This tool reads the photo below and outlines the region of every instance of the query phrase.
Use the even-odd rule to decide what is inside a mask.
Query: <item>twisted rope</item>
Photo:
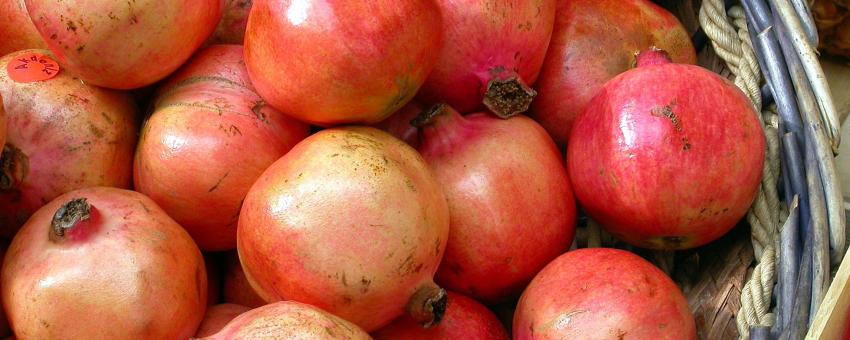
[[[775,317],[770,311],[772,291],[776,280],[776,266],[778,243],[778,228],[780,221],[780,203],[776,186],[779,172],[778,139],[776,120],[769,111],[758,117],[762,124],[766,139],[766,155],[761,185],[755,201],[748,212],[747,219],[752,229],[752,242],[757,263],[741,292],[741,307],[735,317],[740,338],[748,339],[750,325],[771,326],[774,322]],[[762,101],[760,89],[761,73],[751,42],[743,9],[739,6],[732,7],[727,14],[723,0],[703,0],[699,15],[699,21],[717,55],[723,59],[735,77],[735,84],[749,97],[757,111],[761,111]]]

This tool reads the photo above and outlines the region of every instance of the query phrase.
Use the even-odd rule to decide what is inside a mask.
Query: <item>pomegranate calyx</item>
[[[91,214],[91,205],[88,203],[86,198],[75,198],[62,205],[55,213],[51,222],[51,230],[49,236],[50,240],[54,242],[59,242],[63,240],[67,231],[75,227],[80,222],[88,220]]]
[[[410,316],[425,328],[429,328],[438,325],[442,319],[446,310],[448,297],[445,290],[433,284],[422,287],[414,293],[408,304],[407,311]]]
[[[665,51],[654,46],[647,50],[639,51],[635,53],[635,57],[634,64],[635,67],[642,67],[656,65],[662,65],[672,63],[672,60],[669,54]]]
[[[506,79],[493,79],[488,82],[483,102],[488,109],[499,117],[505,119],[524,112],[528,110],[537,92],[528,86],[516,76],[512,76]]]

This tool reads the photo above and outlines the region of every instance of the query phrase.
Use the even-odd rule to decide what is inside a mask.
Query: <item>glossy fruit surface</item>
[[[635,246],[658,249],[686,249],[706,244],[728,232],[746,213],[754,199],[760,183],[765,153],[765,141],[760,123],[750,101],[734,84],[707,70],[696,66],[670,63],[662,51],[649,51],[638,56],[638,67],[620,75],[608,82],[577,120],[569,143],[567,160],[569,172],[578,201],[586,213],[613,235]]]
[[[323,130],[307,138],[267,169],[251,188],[244,202],[239,221],[237,250],[247,279],[261,297],[270,302],[285,299],[308,303],[353,322],[367,331],[378,329],[406,312],[423,324],[438,323],[445,292],[433,283],[433,277],[445,249],[449,225],[448,208],[440,186],[419,154],[405,143],[378,129],[365,127],[343,127]]]
[[[549,49],[537,82],[534,87],[539,92],[532,105],[531,116],[545,128],[560,146],[566,144],[576,118],[605,83],[619,74],[633,68],[635,53],[653,47],[664,49],[676,63],[696,64],[696,54],[689,35],[677,18],[667,11],[648,0],[570,0],[559,1],[554,31]]]
[[[317,1],[301,0],[256,0],[253,5],[249,18],[245,41],[246,61],[251,78],[260,95],[273,106],[300,120],[323,126],[351,123],[374,124],[384,119],[405,105],[415,94],[433,67],[441,42],[439,10],[432,0]]]

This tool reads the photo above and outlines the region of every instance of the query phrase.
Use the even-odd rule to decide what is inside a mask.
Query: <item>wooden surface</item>
[[[826,340],[841,339],[848,319],[848,308],[850,308],[850,285],[847,284],[850,277],[850,263],[846,254],[821,306],[817,313],[806,338],[809,339],[822,339]]]
[[[821,62],[830,84],[832,95],[843,122],[841,135],[842,142],[836,161],[845,203],[845,211],[850,205],[850,164],[850,122],[845,120],[850,110],[850,67],[847,62],[839,59],[823,58]],[[850,286],[847,281],[850,277],[850,261],[846,255],[841,264],[823,302],[814,319],[807,339],[839,339],[842,334],[847,323],[850,306]]]

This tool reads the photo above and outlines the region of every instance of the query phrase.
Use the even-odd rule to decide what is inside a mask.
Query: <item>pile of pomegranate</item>
[[[698,66],[689,35],[674,16],[648,0],[326,0],[179,0],[91,1],[8,0],[0,3],[0,245],[2,251],[0,336],[21,339],[247,339],[259,338],[384,339],[696,339],[695,321],[682,292],[665,273],[634,253],[614,248],[575,248],[576,226],[584,215],[633,249],[678,250],[702,246],[724,235],[742,219],[759,186],[766,146],[759,121],[745,96],[732,83]]]

